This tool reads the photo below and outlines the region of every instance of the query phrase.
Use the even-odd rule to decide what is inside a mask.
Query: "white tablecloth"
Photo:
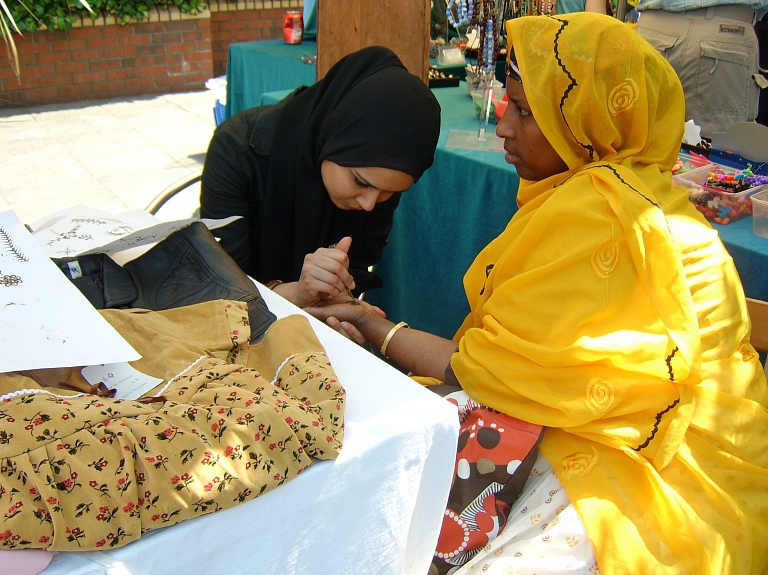
[[[347,392],[344,447],[336,461],[318,461],[298,477],[266,495],[220,513],[200,517],[151,533],[122,548],[94,554],[64,553],[57,555],[42,575],[84,574],[143,575],[201,574],[224,575],[253,574],[359,575],[372,573],[426,575],[435,547],[451,481],[457,442],[458,420],[455,407],[443,400],[318,321],[310,320]],[[280,317],[302,311],[259,284],[269,308]],[[113,565],[111,570],[94,561]]]

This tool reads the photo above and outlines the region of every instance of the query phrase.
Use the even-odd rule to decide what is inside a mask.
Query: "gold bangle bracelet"
[[[269,289],[272,290],[279,285],[280,285],[285,282],[279,280],[273,280],[264,285]]]
[[[391,340],[398,330],[404,327],[409,329],[410,325],[405,322],[399,322],[389,331],[384,340],[381,346],[380,351],[385,358],[389,358],[386,352],[389,344]]]

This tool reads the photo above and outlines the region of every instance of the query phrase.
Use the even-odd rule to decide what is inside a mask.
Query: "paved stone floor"
[[[216,97],[213,91],[205,91],[156,96],[105,100],[17,109],[0,110],[0,212],[13,209],[24,223],[31,223],[52,212],[72,205],[83,204],[112,213],[145,208],[156,195],[166,187],[202,168],[204,158],[214,127],[213,109]],[[198,202],[199,185],[173,199],[158,215],[165,220],[191,216]]]

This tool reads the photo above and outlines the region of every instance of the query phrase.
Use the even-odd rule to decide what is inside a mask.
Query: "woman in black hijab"
[[[238,214],[244,218],[217,230],[222,246],[248,275],[266,284],[301,308],[317,302],[324,294],[335,296],[351,287],[356,294],[381,285],[381,280],[367,269],[380,260],[401,192],[411,186],[432,163],[440,126],[440,106],[423,81],[408,72],[393,51],[377,46],[357,51],[340,60],[317,85],[298,89],[278,105],[252,108],[227,119],[215,132],[207,154],[202,177],[201,217],[220,218]]]

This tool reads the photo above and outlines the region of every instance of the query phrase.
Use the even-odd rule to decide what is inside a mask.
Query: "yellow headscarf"
[[[680,82],[673,69],[646,40],[614,18],[590,13],[576,13],[567,16],[513,19],[507,22],[508,41],[513,48],[522,74],[523,86],[534,116],[548,140],[572,170],[593,162],[611,162],[637,168],[652,166],[669,171],[678,156],[684,125],[684,96]]]
[[[768,495],[756,500],[755,485],[768,492],[768,451],[765,434],[768,397],[764,377],[751,347],[742,289],[731,260],[714,231],[688,201],[687,191],[671,184],[671,168],[679,151],[684,124],[684,99],[679,80],[667,62],[634,29],[607,16],[579,13],[519,18],[507,23],[508,42],[514,51],[532,114],[545,136],[569,169],[539,182],[521,181],[517,197],[520,208],[504,232],[479,254],[463,279],[471,311],[456,335],[460,348],[450,362],[460,383],[473,399],[520,419],[548,427],[540,449],[554,467],[585,524],[603,573],[653,574],[757,572],[765,565],[768,543],[757,544],[759,530],[768,528],[764,514]]]

